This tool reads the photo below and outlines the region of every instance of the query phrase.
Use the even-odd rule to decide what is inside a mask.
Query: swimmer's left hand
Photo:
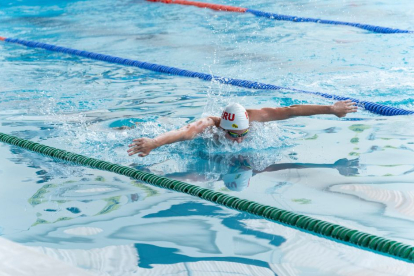
[[[357,108],[356,103],[350,100],[346,100],[344,101],[339,101],[332,105],[332,113],[338,117],[342,117],[346,116],[347,113],[352,113],[357,112]]]
[[[132,144],[129,145],[130,149],[127,151],[129,155],[130,156],[139,153],[138,156],[143,157],[147,156],[153,149],[157,148],[157,145],[155,139],[147,138],[146,137],[142,138],[134,139]]]

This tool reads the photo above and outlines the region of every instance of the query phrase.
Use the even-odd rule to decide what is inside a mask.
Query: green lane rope
[[[36,143],[0,132],[0,141],[6,143],[20,147],[52,158],[70,162],[80,165],[112,172],[151,184],[158,187],[165,188],[191,195],[234,209],[245,212],[288,226],[314,234],[332,239],[340,242],[354,245],[360,248],[398,258],[410,262],[414,262],[414,247],[410,245],[405,244],[348,228],[318,219],[265,205],[255,202],[211,190],[194,185],[144,172],[128,167],[92,158]]]

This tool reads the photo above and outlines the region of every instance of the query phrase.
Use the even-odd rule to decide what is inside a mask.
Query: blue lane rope
[[[5,38],[1,40],[11,43],[15,43],[35,48],[41,48],[51,51],[64,53],[102,61],[136,67],[153,71],[188,77],[197,78],[208,81],[216,81],[220,83],[252,89],[269,90],[287,90],[324,97],[333,100],[351,100],[370,112],[377,114],[386,116],[405,115],[409,115],[414,114],[414,111],[391,107],[366,101],[362,101],[354,98],[339,96],[331,94],[301,90],[287,87],[284,87],[245,80],[229,78],[225,78],[209,74],[202,73],[156,64],[144,62],[96,53],[57,46],[33,41],[29,41],[12,38]]]
[[[311,18],[299,17],[265,12],[249,9],[245,11],[259,17],[263,17],[271,19],[296,22],[310,22],[324,24],[339,25],[350,26],[367,30],[372,32],[379,33],[414,33],[414,31],[404,30],[392,28],[378,26],[365,24],[337,21],[331,20],[327,20]]]
[[[385,27],[383,27],[365,24],[336,21],[311,18],[298,17],[294,16],[271,13],[254,10],[242,7],[237,7],[217,4],[201,2],[181,0],[146,0],[152,2],[156,2],[168,4],[177,4],[189,6],[195,6],[201,8],[207,8],[219,11],[235,12],[242,13],[247,13],[247,12],[259,17],[263,17],[271,19],[287,21],[296,22],[309,22],[322,24],[341,25],[354,27],[364,29],[372,32],[381,33],[413,33],[414,31],[403,30]]]

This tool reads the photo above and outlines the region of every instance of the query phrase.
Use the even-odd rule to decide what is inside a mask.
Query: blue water
[[[0,131],[81,154],[106,160],[318,218],[409,244],[414,244],[414,200],[413,178],[414,124],[411,116],[383,117],[361,110],[342,119],[331,116],[316,116],[254,125],[244,144],[216,143],[211,140],[212,133],[205,133],[196,139],[158,148],[145,158],[127,156],[126,151],[132,139],[143,136],[150,137],[178,128],[203,116],[220,114],[221,108],[234,100],[249,108],[303,104],[333,104],[330,100],[288,91],[256,91],[188,78],[173,76],[0,42]],[[327,240],[177,193],[160,189],[113,174],[57,162],[3,143],[0,147],[0,235],[98,275],[162,275],[203,273],[209,275],[404,275],[413,268],[406,263]],[[142,1],[25,1],[0,3],[0,36],[37,41],[223,76],[351,97],[414,111],[414,58],[413,36],[408,34],[376,34],[350,27],[276,21],[245,14],[236,14],[176,5],[167,5]],[[394,3],[371,1],[301,1],[275,2],[224,1],[219,3],[283,14],[362,23],[412,30],[414,25],[414,4],[409,1]]]

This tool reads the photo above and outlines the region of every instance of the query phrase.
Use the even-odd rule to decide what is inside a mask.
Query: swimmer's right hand
[[[138,153],[139,153],[138,156],[143,157],[147,156],[153,149],[157,148],[156,142],[154,139],[148,138],[137,138],[139,139],[134,139],[132,143],[128,146],[131,148],[127,151],[130,157],[131,156]]]

